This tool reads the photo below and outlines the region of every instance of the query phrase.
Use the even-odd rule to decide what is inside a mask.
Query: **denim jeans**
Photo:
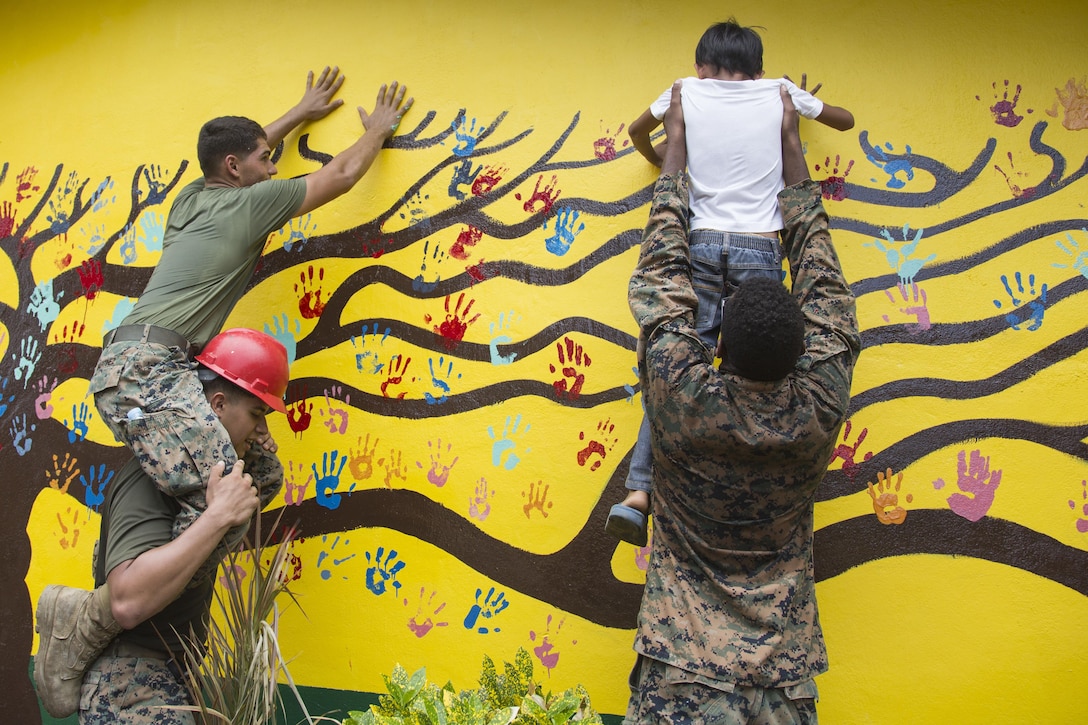
[[[778,239],[757,235],[696,228],[689,233],[689,244],[693,287],[698,300],[695,322],[696,329],[701,339],[713,353],[717,349],[724,300],[744,282],[755,277],[769,277],[778,281],[782,280],[781,248]],[[644,413],[633,452],[625,487],[631,490],[651,491],[652,455],[650,425]]]

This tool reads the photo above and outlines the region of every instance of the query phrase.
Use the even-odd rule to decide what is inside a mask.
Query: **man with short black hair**
[[[654,482],[652,551],[634,644],[638,657],[630,679],[632,692],[625,723],[816,723],[816,676],[828,668],[816,604],[812,551],[814,493],[824,475],[848,407],[852,371],[861,346],[852,295],[832,246],[819,185],[809,179],[797,130],[797,114],[786,90],[780,91],[784,108],[782,131],[784,189],[778,196],[785,222],[783,241],[792,274],[792,295],[772,281],[746,281],[725,301],[720,341],[721,369],[714,368],[714,353],[696,333],[694,315],[698,303],[692,284],[688,245],[684,126],[680,85],[675,84],[665,119],[668,143],[637,268],[629,286],[629,302],[640,329],[639,370],[652,439]]]

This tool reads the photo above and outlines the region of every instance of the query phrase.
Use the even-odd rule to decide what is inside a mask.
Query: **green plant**
[[[274,544],[271,534],[260,549],[253,543],[230,552],[223,562],[221,584],[213,596],[220,616],[210,618],[206,642],[195,641],[191,636],[183,639],[186,684],[196,705],[182,708],[194,711],[200,723],[216,722],[256,724],[270,722],[282,703],[276,677],[281,673],[297,700],[308,723],[313,723],[289,673],[278,643],[279,595],[286,593],[297,607],[297,602],[287,586],[291,544],[297,533],[292,527]],[[258,515],[253,542],[260,542],[260,519]],[[272,552],[269,561],[262,565],[260,554],[262,550]],[[249,572],[242,562],[251,564]],[[278,528],[278,518],[273,533]]]
[[[512,664],[505,661],[503,673],[499,675],[492,659],[485,654],[478,689],[457,691],[449,681],[441,688],[427,681],[425,667],[410,675],[398,664],[389,676],[382,675],[388,691],[366,712],[351,712],[342,725],[558,725],[569,722],[602,723],[601,717],[591,707],[588,694],[581,685],[557,695],[543,693],[541,686],[534,683],[532,657],[520,647]]]

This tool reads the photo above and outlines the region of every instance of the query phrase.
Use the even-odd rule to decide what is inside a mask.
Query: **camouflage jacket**
[[[685,223],[688,195],[684,174],[663,176],[658,182],[638,266],[629,285],[629,303],[640,328],[640,368],[646,411],[652,427],[654,482],[652,555],[640,612],[635,647],[640,653],[705,677],[746,686],[785,687],[804,683],[827,669],[827,656],[817,612],[812,554],[814,495],[831,457],[848,406],[852,371],[861,346],[853,299],[832,245],[818,184],[808,180],[779,194],[786,226],[782,237],[792,276],[792,290],[805,312],[806,349],[790,376],[775,382],[757,382],[714,368],[712,352],[701,343],[692,322],[697,300],[691,286]]]

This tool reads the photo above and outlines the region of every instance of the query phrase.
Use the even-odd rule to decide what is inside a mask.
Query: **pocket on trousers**
[[[98,670],[91,669],[85,673],[81,688],[79,707],[79,711],[84,712],[89,711],[98,694],[101,685],[102,673]]]

